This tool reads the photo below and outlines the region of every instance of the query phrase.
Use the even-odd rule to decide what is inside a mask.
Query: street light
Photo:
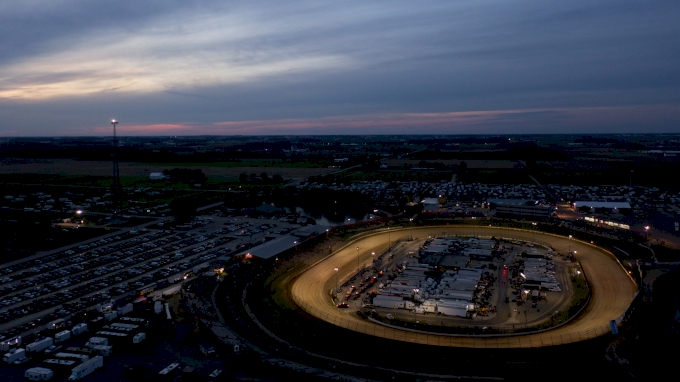
[[[569,253],[571,254],[570,244],[572,237],[572,235],[569,235]]]
[[[374,264],[375,260],[374,255],[375,257],[375,252],[371,252],[372,258],[372,264]]]

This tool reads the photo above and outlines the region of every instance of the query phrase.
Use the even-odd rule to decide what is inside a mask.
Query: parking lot
[[[67,317],[74,313],[106,301],[134,294],[145,285],[155,283],[160,288],[191,272],[195,266],[226,256],[259,243],[268,235],[293,226],[278,220],[239,218],[212,215],[198,218],[189,224],[183,224],[181,228],[166,224],[142,230],[129,229],[114,236],[26,261],[3,266],[0,270],[0,327],[6,337],[35,332],[54,319]]]

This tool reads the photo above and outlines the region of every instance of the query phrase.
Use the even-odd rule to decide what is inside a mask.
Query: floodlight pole
[[[119,122],[114,119],[110,122],[113,126],[113,148],[112,155],[113,167],[113,171],[112,192],[114,200],[114,213],[116,213],[119,206],[119,201],[121,197],[121,193],[122,189],[120,182],[119,167],[117,153],[117,141],[116,126]]]

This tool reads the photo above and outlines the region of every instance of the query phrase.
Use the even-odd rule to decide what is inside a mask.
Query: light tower
[[[117,153],[117,145],[116,126],[119,122],[113,118],[111,122],[113,126],[113,146],[112,155],[113,167],[112,192],[114,200],[114,204],[113,208],[115,214],[119,206],[119,202],[122,195],[122,188],[120,183],[119,168]]]

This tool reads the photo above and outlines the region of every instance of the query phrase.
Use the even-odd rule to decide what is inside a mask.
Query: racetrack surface
[[[422,344],[455,347],[480,348],[519,348],[561,345],[598,337],[609,332],[609,321],[620,319],[634,298],[636,290],[635,284],[613,255],[593,245],[559,236],[522,230],[487,227],[457,227],[440,226],[405,229],[393,229],[359,238],[304,272],[296,278],[291,286],[291,295],[296,304],[312,315],[327,322],[355,331],[380,337]],[[386,327],[360,318],[351,309],[339,309],[333,305],[329,293],[335,287],[336,277],[334,269],[338,267],[337,278],[340,285],[357,273],[357,257],[362,268],[368,266],[372,259],[371,252],[381,253],[388,248],[388,242],[442,235],[490,236],[516,239],[548,244],[558,252],[566,253],[569,247],[575,251],[591,286],[592,296],[588,305],[577,318],[559,327],[544,332],[498,337],[478,337],[448,335],[410,331]]]

